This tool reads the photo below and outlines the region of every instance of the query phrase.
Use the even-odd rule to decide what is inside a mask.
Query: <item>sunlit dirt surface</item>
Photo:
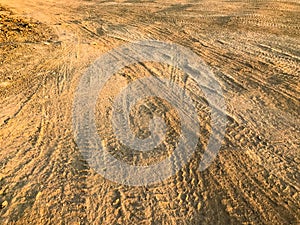
[[[215,0],[189,1],[104,1],[89,0],[82,1],[0,0],[0,224],[7,224],[152,224],[213,224],[300,224],[299,166],[300,134],[299,108],[300,104],[300,4],[297,0],[277,1],[219,1]],[[201,129],[198,146],[192,160],[174,176],[158,184],[140,187],[133,187],[111,182],[95,172],[83,158],[74,140],[72,121],[72,111],[74,95],[79,81],[90,64],[104,53],[120,45],[143,39],[152,39],[179,44],[193,51],[208,64],[222,86],[227,106],[228,123],[224,140],[218,156],[206,171],[200,172],[198,166],[209,135],[210,121],[208,106],[201,91],[195,87],[195,82],[185,80],[182,72],[168,66],[149,62],[125,68],[113,77],[104,87],[97,102],[97,129],[114,155],[129,163],[138,160],[155,163],[148,154],[137,157],[117,141],[112,132],[111,123],[112,99],[131,81],[144,76],[164,77],[184,87],[196,103]],[[171,140],[178,138],[178,119],[171,106],[156,99],[150,99],[151,106],[146,109],[141,106],[134,108],[131,113],[136,125],[133,129],[141,136],[146,135],[147,131],[144,126],[150,118],[146,114],[167,109],[170,118],[168,134]],[[158,159],[164,159],[174,143],[166,142],[168,152],[158,151]]]

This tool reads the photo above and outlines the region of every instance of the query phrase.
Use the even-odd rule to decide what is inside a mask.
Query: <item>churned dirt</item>
[[[48,0],[0,0],[0,224],[147,224],[151,225],[162,224],[300,224],[299,166],[300,132],[299,110],[300,104],[300,4],[297,0],[227,1],[208,0],[198,1],[146,1]],[[146,76],[164,77],[184,87],[196,104],[201,129],[198,146],[193,159],[174,176],[158,184],[139,187],[133,187],[111,182],[95,172],[84,159],[75,142],[72,125],[72,111],[74,95],[79,81],[90,64],[104,53],[118,46],[142,39],[152,39],[179,44],[192,50],[208,64],[222,86],[227,106],[226,112],[228,120],[224,142],[217,157],[207,170],[200,172],[198,166],[210,132],[210,118],[208,104],[193,80],[186,81],[182,72],[169,66],[149,62],[125,68],[113,77],[104,87],[97,102],[97,131],[113,154],[128,163],[157,163],[151,157],[156,154],[157,159],[164,159],[175,145],[180,132],[178,117],[172,111],[172,106],[158,99],[149,99],[131,111],[134,132],[143,137],[147,136],[147,123],[154,112],[167,118],[169,142],[165,141],[166,151],[161,150],[151,154],[132,153],[114,137],[111,126],[112,101],[125,86],[135,79]]]

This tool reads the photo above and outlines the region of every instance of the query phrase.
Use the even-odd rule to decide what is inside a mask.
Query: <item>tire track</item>
[[[299,4],[295,1],[236,1],[232,2],[206,1],[186,2],[182,1],[168,2],[125,2],[63,1],[17,1],[12,3],[7,0],[0,0],[21,14],[35,17],[53,28],[59,39],[44,45],[43,41],[25,44],[6,42],[0,43],[1,48],[19,46],[9,54],[15,56],[15,63],[7,55],[0,67],[1,74],[10,73],[16,67],[12,81],[4,76],[3,81],[13,85],[5,89],[0,87],[0,106],[7,109],[0,112],[2,123],[0,133],[0,221],[4,224],[167,224],[251,224],[290,224],[299,222],[299,165],[298,149],[299,145],[299,112],[299,53],[298,49],[299,17]],[[169,121],[168,139],[163,143],[167,152],[143,155],[131,151],[117,141],[110,127],[112,104],[114,98],[124,86],[142,76],[168,77],[173,84],[180,84],[194,100],[201,126],[201,135],[194,158],[174,176],[160,184],[143,187],[130,187],[113,183],[103,178],[89,167],[74,142],[71,127],[72,99],[78,82],[84,71],[99,55],[120,45],[142,38],[155,39],[177,43],[189,48],[201,57],[212,69],[223,87],[228,109],[228,125],[223,145],[218,157],[207,171],[201,172],[197,170],[211,129],[208,103],[194,81],[172,67],[146,62],[126,68],[110,80],[98,99],[96,116],[98,133],[103,136],[113,155],[129,163],[138,164],[141,160],[153,164],[152,156],[162,159],[173,150],[180,132],[176,115],[168,105],[154,99],[149,100],[142,109],[138,107],[133,112],[134,131],[146,135],[145,126],[148,112],[157,113]],[[177,170],[182,156],[178,154],[173,169]],[[24,103],[24,96],[30,96]],[[116,55],[120,60],[124,55]]]

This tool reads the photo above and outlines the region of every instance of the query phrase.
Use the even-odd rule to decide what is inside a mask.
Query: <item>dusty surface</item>
[[[300,222],[299,167],[300,158],[299,154],[300,58],[300,4],[296,1],[171,1],[167,2],[147,1],[82,1],[0,0],[0,4],[5,8],[0,8],[0,213],[0,224],[229,224],[296,224]],[[206,104],[201,97],[201,91],[193,89],[194,85],[192,81],[185,83],[187,91],[194,97],[203,131],[194,159],[174,176],[160,184],[144,187],[130,187],[110,182],[94,171],[82,157],[74,140],[72,125],[72,108],[74,93],[79,80],[88,66],[103,53],[121,44],[144,38],[149,38],[177,43],[189,48],[199,55],[212,69],[222,85],[227,105],[228,123],[225,139],[218,157],[206,171],[200,173],[197,169],[209,130],[209,117]],[[135,159],[113,137],[110,126],[111,99],[130,81],[140,76],[154,75],[167,77],[180,84],[184,83],[180,72],[163,65],[147,63],[126,68],[106,85],[98,102],[98,133],[106,139],[111,150],[129,162]],[[137,108],[132,112],[135,121],[145,121],[149,119]],[[169,130],[170,137],[176,140],[176,114]],[[165,104],[154,99],[153,111]],[[142,156],[148,163],[153,163],[149,156]],[[134,128],[143,135],[144,128]]]

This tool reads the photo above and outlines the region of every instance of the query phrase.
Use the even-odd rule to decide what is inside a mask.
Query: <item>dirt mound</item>
[[[11,11],[3,7],[0,7],[0,93],[5,96],[10,93],[14,93],[16,91],[13,87],[17,86],[21,87],[29,81],[29,79],[34,79],[38,73],[36,71],[36,62],[42,59],[38,56],[45,56],[45,52],[51,52],[57,43],[57,37],[50,27],[35,20],[22,17],[16,15]],[[20,72],[26,67],[28,69],[27,73]]]
[[[26,19],[16,16],[9,10],[3,7],[0,7],[0,45],[4,45],[8,42],[19,43],[17,42],[26,43],[39,42],[44,41],[44,42],[53,40],[55,37],[52,30],[48,27],[41,23],[30,19]]]

